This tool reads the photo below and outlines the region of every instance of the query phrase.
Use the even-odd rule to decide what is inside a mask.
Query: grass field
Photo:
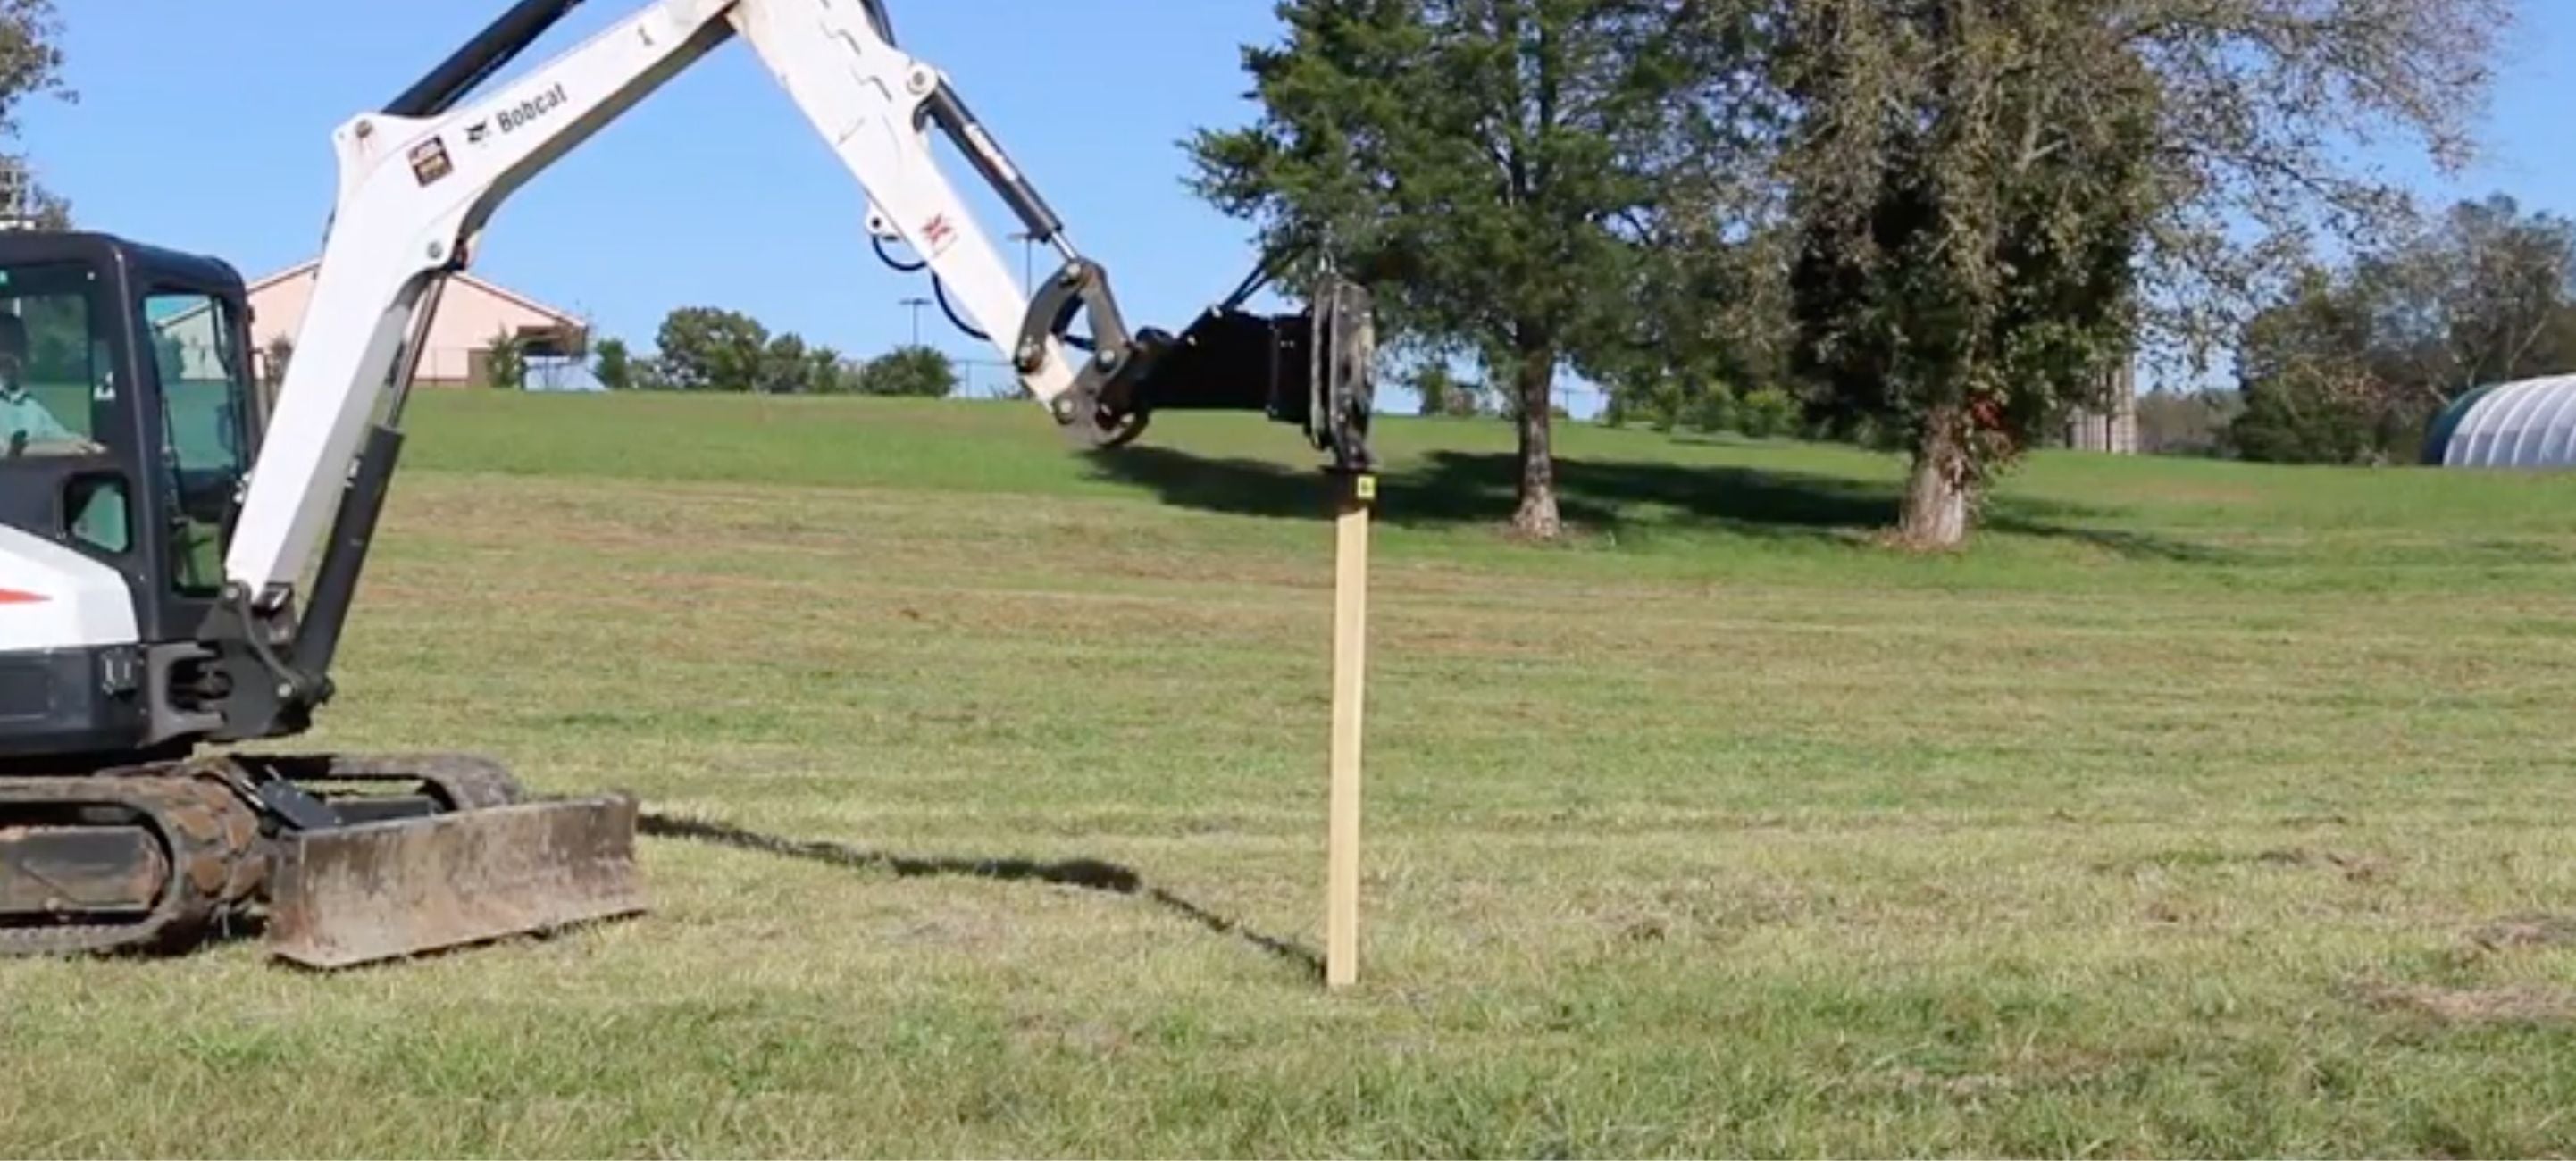
[[[1972,552],[1917,559],[1870,546],[1892,509],[1897,464],[1850,451],[1579,428],[1562,433],[1574,543],[1546,550],[1507,543],[1509,432],[1499,424],[1392,420],[1373,621],[1363,987],[1330,997],[1317,986],[1331,536],[1296,432],[1243,419],[1186,416],[1108,463],[1069,454],[1034,410],[992,403],[448,396],[425,398],[320,745],[482,750],[548,791],[632,788],[661,822],[642,850],[657,910],[633,923],[333,977],[270,968],[242,944],[171,962],[0,965],[0,1153],[23,1154],[550,1155],[2479,1155],[2576,1153],[2576,804],[2565,718],[2576,678],[2576,479],[2322,470],[2048,455],[2012,479]]]

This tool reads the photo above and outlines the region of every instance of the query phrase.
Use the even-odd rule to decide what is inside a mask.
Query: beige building
[[[488,385],[489,355],[496,337],[504,333],[517,337],[530,360],[583,358],[587,354],[588,324],[574,315],[461,271],[449,278],[437,307],[414,381],[423,387]],[[254,342],[263,360],[277,338],[291,340],[300,326],[318,274],[317,259],[260,279],[247,286]],[[529,377],[533,387],[540,373],[532,367]]]

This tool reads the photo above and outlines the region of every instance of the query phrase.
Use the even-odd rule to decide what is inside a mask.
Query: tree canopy
[[[1605,324],[1626,302],[1624,289],[1645,245],[1638,222],[1697,107],[1688,96],[1693,58],[1705,49],[1684,0],[1281,0],[1286,43],[1245,50],[1260,117],[1248,128],[1201,132],[1191,141],[1199,191],[1226,212],[1255,221],[1270,247],[1298,256],[1291,283],[1325,265],[1370,284],[1378,296],[1380,333],[1390,345],[1478,359],[1519,429],[1516,527],[1541,539],[1559,534],[1549,404],[1561,369],[1605,345]]]
[[[520,339],[506,327],[487,340],[486,349],[487,364],[485,377],[489,386],[504,390],[525,390],[528,365],[526,351]]]
[[[630,390],[638,385],[638,370],[626,341],[615,337],[608,337],[599,341],[594,348],[594,375],[603,389],[614,391]]]
[[[1793,277],[1803,365],[1818,381],[1817,407],[1834,419],[1872,418],[1915,462],[1900,530],[1913,542],[1944,547],[1964,538],[1980,491],[2070,404],[2093,404],[2115,367],[2153,349],[2204,359],[2292,268],[2319,228],[2340,239],[2368,238],[2405,220],[2403,191],[2365,173],[2338,145],[2391,133],[2418,141],[2440,163],[2461,157],[2504,6],[2497,0],[1782,0],[1773,74],[1794,128],[1784,137],[1781,173],[1802,241]],[[2251,223],[2259,235],[2250,245],[2227,227]]]
[[[769,329],[745,313],[710,307],[693,306],[674,309],[664,318],[657,335],[656,379],[659,385],[677,390],[751,391],[761,382],[770,345]]]
[[[595,346],[593,370],[602,387],[609,390],[663,390],[805,394],[867,394],[942,397],[954,394],[960,381],[954,362],[943,352],[925,346],[900,346],[872,360],[854,360],[828,345],[811,344],[794,332],[771,333],[765,325],[743,312],[702,306],[676,308],[666,316],[657,333],[657,353],[651,358],[637,358],[623,340],[605,337]]]
[[[899,347],[867,362],[860,378],[859,390],[874,395],[944,398],[956,392],[959,379],[953,361],[943,352],[931,347],[911,345]]]
[[[2281,300],[2249,321],[2238,347],[2238,374],[2245,407],[2228,428],[2235,447],[2246,458],[2295,462],[2353,462],[2411,458],[2433,414],[2474,387],[2548,374],[2576,372],[2576,222],[2548,213],[2525,214],[2513,199],[2501,195],[2457,204],[2436,224],[2381,249],[2368,250],[2340,271],[2311,265]]]
[[[20,131],[19,113],[29,100],[46,97],[75,102],[79,96],[64,77],[63,25],[53,0],[0,0],[0,138],[16,141]],[[19,207],[49,229],[70,227],[70,201],[37,182],[24,156],[0,150],[0,178],[16,184]]]

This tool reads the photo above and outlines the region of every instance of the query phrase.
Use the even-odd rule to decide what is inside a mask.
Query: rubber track
[[[122,807],[142,815],[173,870],[154,909],[138,921],[116,923],[56,924],[0,927],[0,955],[50,955],[131,951],[174,951],[196,945],[222,918],[259,889],[267,867],[256,814],[219,781],[166,768],[156,774],[0,780],[0,820],[15,806],[51,810],[81,806]]]

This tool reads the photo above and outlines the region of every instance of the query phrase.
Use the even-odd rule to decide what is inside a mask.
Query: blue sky
[[[2443,181],[2421,159],[2401,154],[2391,157],[2391,171],[2431,198],[2458,199],[2502,191],[2515,197],[2528,210],[2545,210],[2576,218],[2576,98],[2576,19],[2576,0],[2519,0],[2520,22],[2503,36],[2496,81],[2479,134],[2483,155],[2455,180]]]
[[[504,0],[384,3],[343,0],[69,0],[67,54],[78,103],[31,105],[22,118],[27,151],[84,225],[228,257],[252,278],[314,253],[334,186],[328,134],[345,117],[378,107],[504,7]],[[927,293],[926,279],[886,271],[866,246],[860,191],[739,42],[695,67],[514,196],[488,230],[476,272],[591,318],[598,330],[647,346],[663,313],[678,305],[723,305],[854,354],[872,354],[909,337],[912,315],[898,300]],[[1082,250],[1106,264],[1132,322],[1176,327],[1235,283],[1255,258],[1246,230],[1189,194],[1180,142],[1193,128],[1247,121],[1239,47],[1276,35],[1269,0],[888,0],[906,49],[941,66],[1065,219]],[[2508,190],[2528,206],[2576,214],[2576,0],[2527,0],[2485,130],[2489,157],[2463,179],[2443,186],[2401,156],[2395,164],[2436,197]],[[591,0],[520,61],[517,73],[641,6],[634,0]],[[925,309],[922,336],[963,357],[990,355]],[[979,198],[984,224],[1016,262],[1015,219]],[[951,174],[964,186],[981,186],[952,154]]]

